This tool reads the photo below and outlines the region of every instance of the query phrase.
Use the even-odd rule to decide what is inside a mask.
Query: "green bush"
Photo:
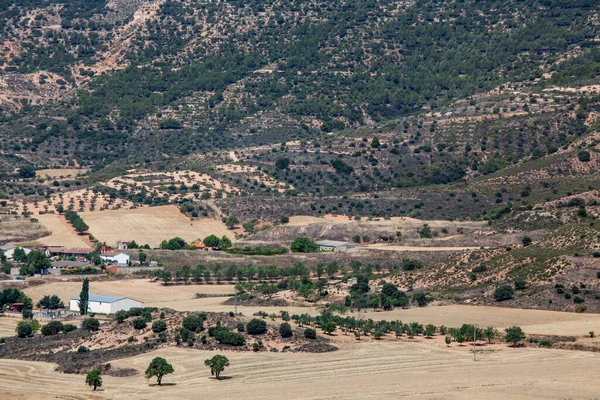
[[[132,321],[132,325],[134,328],[139,330],[144,329],[146,328],[147,324],[146,320],[142,317],[137,317]]]
[[[127,312],[128,316],[142,316],[143,311],[142,308],[139,308],[136,307],[132,308]]]
[[[183,319],[183,324],[182,322],[183,327],[193,332],[200,332],[204,330],[204,326],[203,325],[204,319],[202,315],[191,315]]]
[[[314,329],[310,328],[306,328],[304,331],[304,337],[307,339],[316,339],[317,335],[316,331]]]
[[[73,331],[77,329],[77,326],[73,324],[65,324],[64,323],[63,330],[65,333]]]
[[[77,353],[85,353],[89,352],[89,349],[85,346],[82,345],[81,347],[80,345],[77,351]]]
[[[158,333],[163,332],[167,330],[167,323],[161,320],[157,320],[153,322],[152,326],[152,330],[154,333]]]
[[[129,316],[128,312],[123,310],[120,310],[115,313],[115,318],[118,323],[123,323]]]
[[[279,328],[279,332],[282,338],[286,338],[291,337],[293,336],[293,332],[289,323],[285,322],[281,324]]]
[[[261,319],[253,318],[247,325],[246,329],[249,335],[256,335],[265,333],[267,330],[267,326],[265,321]]]
[[[45,325],[41,328],[41,332],[43,336],[48,336],[55,335],[59,333],[64,330],[64,327],[61,321],[52,321]]]
[[[512,299],[514,292],[512,286],[508,285],[504,285],[499,287],[494,291],[494,297],[496,301],[503,301],[507,300]]]
[[[91,331],[95,331],[99,329],[100,325],[99,321],[97,319],[93,318],[86,318],[83,322],[81,326],[83,329]]]

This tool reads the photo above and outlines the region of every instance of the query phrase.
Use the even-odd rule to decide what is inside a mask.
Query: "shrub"
[[[475,267],[472,270],[473,273],[481,273],[487,271],[487,267],[483,264],[480,265]]]
[[[247,325],[246,329],[249,335],[256,335],[265,333],[267,330],[267,326],[265,321],[261,319],[253,318]]]
[[[514,293],[513,288],[509,285],[505,285],[498,287],[494,292],[494,297],[496,301],[502,301],[507,300],[512,298]]]
[[[63,330],[65,333],[73,331],[77,329],[77,326],[73,324],[64,324],[63,326]]]
[[[241,322],[237,324],[237,328],[238,332],[243,332],[245,331],[245,327],[243,323],[241,323]]]
[[[285,322],[281,324],[279,328],[279,332],[282,338],[286,338],[294,336],[293,335],[293,334],[290,324],[286,322]]]
[[[154,333],[158,333],[163,332],[167,330],[167,325],[164,321],[160,320],[157,320],[153,322],[152,326],[152,330]]]
[[[41,332],[43,336],[48,336],[55,335],[61,332],[64,328],[63,324],[59,321],[52,321],[45,325],[41,328]]]
[[[531,245],[532,241],[532,240],[529,236],[525,236],[522,238],[522,242],[523,246],[527,246]]]
[[[204,328],[203,324],[204,320],[203,315],[191,315],[183,319],[183,327],[193,332],[200,332],[204,330]]]
[[[511,343],[515,346],[521,341],[525,339],[525,335],[521,328],[517,326],[512,326],[514,327],[506,328],[505,330],[506,334],[504,339],[506,340],[504,341]]]
[[[93,318],[86,318],[83,322],[81,326],[84,329],[91,331],[95,331],[99,329],[100,325],[99,321],[97,319]]]
[[[77,353],[85,353],[89,352],[89,349],[85,346],[82,345],[81,347],[80,345],[77,351]]]
[[[587,151],[583,150],[578,153],[578,157],[579,161],[584,162],[589,162],[591,159],[590,153]]]
[[[245,339],[243,335],[239,333],[234,332],[230,332],[225,329],[220,331],[219,331],[215,338],[220,344],[236,346],[241,346],[245,344]]]
[[[33,336],[33,330],[30,323],[26,321],[20,321],[18,325],[16,331],[19,338],[24,338],[28,337]]]
[[[120,323],[125,322],[123,321],[129,317],[127,316],[129,316],[127,312],[123,310],[116,311],[115,318],[119,324]]]
[[[306,328],[304,331],[304,337],[307,339],[316,339],[317,335],[316,331],[314,329],[310,328]]]
[[[132,322],[133,327],[136,329],[140,330],[146,328],[147,324],[146,320],[142,317],[136,317]]]
[[[575,307],[575,312],[578,313],[582,313],[586,311],[587,310],[587,306],[584,304],[577,304]]]
[[[584,298],[583,298],[579,296],[575,296],[573,299],[574,303],[577,304],[581,304],[585,302]]]
[[[539,346],[542,347],[551,348],[553,344],[551,340],[546,339],[539,341]]]
[[[516,290],[524,290],[526,287],[526,282],[524,279],[520,278],[516,278],[514,282],[514,286]]]
[[[141,316],[143,312],[142,308],[141,308],[136,307],[132,308],[127,312],[128,314],[128,316]]]

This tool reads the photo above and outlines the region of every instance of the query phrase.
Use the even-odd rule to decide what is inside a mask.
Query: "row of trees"
[[[73,227],[79,234],[83,234],[85,232],[89,229],[89,227],[78,214],[77,212],[69,210],[68,210],[64,212],[64,214],[65,218],[70,222]]]
[[[231,240],[225,235],[220,238],[217,235],[211,234],[205,238],[202,242],[208,247],[215,249],[222,250],[226,250],[232,246]],[[197,248],[189,245],[186,241],[179,237],[175,237],[168,240],[163,240],[160,245],[160,249],[173,250],[193,250]]]

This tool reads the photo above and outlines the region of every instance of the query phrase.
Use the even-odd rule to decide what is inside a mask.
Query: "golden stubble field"
[[[130,241],[135,240],[139,245],[148,244],[152,247],[158,247],[162,241],[175,237],[180,237],[188,242],[204,238],[212,233],[218,236],[226,235],[233,240],[233,235],[220,220],[205,218],[192,221],[180,212],[176,206],[166,205],[167,206],[147,207],[132,209],[108,210],[100,212],[84,212],[79,214],[90,227],[89,232],[100,241],[115,246],[117,241]]]
[[[113,367],[135,368],[140,374],[130,377],[104,376],[102,390],[94,392],[84,384],[85,375],[69,375],[55,372],[53,364],[15,360],[3,360],[0,364],[0,384],[3,399],[146,399],[150,398],[181,399],[215,398],[230,399],[399,399],[533,399],[597,398],[600,388],[596,373],[600,355],[587,352],[535,349],[505,349],[495,352],[480,354],[478,361],[474,362],[470,353],[464,349],[445,349],[416,343],[385,341],[376,343],[343,343],[339,351],[324,354],[248,352],[224,352],[232,364],[222,375],[231,378],[219,381],[209,378],[209,371],[202,362],[216,353],[183,348],[166,348],[133,357],[112,362]],[[148,382],[142,375],[152,357],[165,357],[173,366],[176,372],[163,378],[164,387],[153,386],[155,380]]]

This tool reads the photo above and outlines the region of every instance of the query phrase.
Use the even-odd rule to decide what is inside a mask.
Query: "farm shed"
[[[316,243],[319,247],[319,250],[322,251],[327,252],[342,251],[350,249],[357,246],[348,242],[329,240],[316,241]]]
[[[142,303],[139,301],[125,297],[117,296],[109,296],[90,294],[89,296],[88,311],[93,313],[108,314],[115,314],[118,310],[123,310],[127,311],[132,308],[142,307]],[[70,299],[70,304],[69,309],[72,311],[79,311],[79,303],[80,297],[78,296]]]

